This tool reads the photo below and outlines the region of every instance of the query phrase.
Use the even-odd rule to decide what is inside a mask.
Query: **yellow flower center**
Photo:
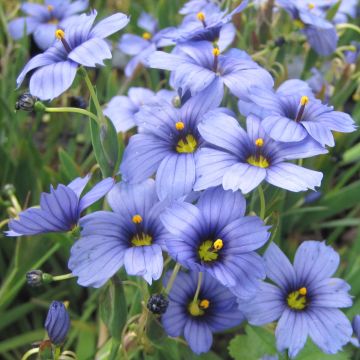
[[[223,241],[222,239],[218,239],[213,242],[212,240],[207,240],[203,242],[200,246],[198,250],[198,254],[201,261],[207,262],[211,262],[217,260],[218,256],[218,251],[222,249],[223,247]]]
[[[309,9],[311,10],[315,8],[315,4],[313,3],[309,3],[308,6]]]
[[[205,312],[204,310],[208,309],[210,305],[210,301],[206,299],[201,300],[193,301],[188,305],[188,310],[191,315],[194,316],[201,316],[205,314]]]
[[[135,246],[148,246],[152,244],[152,238],[151,236],[147,234],[141,233],[140,235],[136,235],[131,239],[131,243]]]
[[[300,105],[301,105],[303,106],[308,104],[309,100],[310,99],[306,96],[302,96],[300,100]]]
[[[176,151],[179,153],[193,153],[197,148],[197,142],[193,135],[189,134],[187,134],[184,140],[183,138],[179,140],[176,147]]]
[[[306,287],[303,287],[298,290],[290,293],[287,298],[287,303],[290,308],[294,310],[302,310],[306,307],[307,303],[307,300],[306,295],[307,295],[307,291]]]
[[[148,40],[150,40],[152,37],[151,33],[147,32],[144,32],[142,35],[143,39]]]
[[[247,160],[247,162],[251,165],[256,166],[262,168],[267,168],[269,167],[269,163],[267,159],[263,156],[261,155],[258,157],[254,156],[250,156]]]
[[[50,12],[54,10],[54,7],[51,5],[47,5],[47,10]]]
[[[215,47],[214,47],[212,51],[213,55],[216,56],[216,57],[220,55],[220,51],[219,48]]]
[[[264,140],[261,138],[257,138],[255,141],[255,145],[258,147],[263,147],[264,143]]]

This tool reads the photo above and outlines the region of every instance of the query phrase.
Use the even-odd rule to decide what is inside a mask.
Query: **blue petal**
[[[109,193],[107,197],[108,202],[113,211],[118,213],[127,218],[131,221],[131,219],[134,215],[138,214],[145,219],[151,209],[158,200],[155,189],[155,183],[153,179],[148,179],[138,184],[117,183]]]
[[[241,190],[243,194],[246,194],[255,188],[266,178],[267,174],[266,169],[244,163],[236,163],[229,168],[225,173],[222,183],[225,190],[231,190],[235,191],[239,189]]]
[[[95,37],[103,39],[122,29],[129,23],[130,19],[131,18],[122,13],[117,13],[108,17],[97,23],[91,31],[90,34],[91,37]]]
[[[344,345],[349,342],[352,334],[352,327],[350,322],[346,316],[341,311],[337,309],[316,308],[307,312],[308,320],[309,335],[315,344],[324,352],[328,354],[334,354],[341,350]]]
[[[104,65],[103,60],[106,59],[110,59],[112,56],[108,43],[104,40],[99,38],[93,38],[84,42],[78,46],[69,53],[68,58],[74,61],[79,64],[90,67],[94,67],[98,64],[100,65]]]
[[[275,186],[280,187],[287,190],[297,192],[301,191],[305,191],[309,189],[313,190],[317,187],[321,185],[321,181],[323,177],[323,173],[307,169],[291,163],[279,163],[271,166],[267,169],[266,181]]]
[[[57,25],[53,24],[39,24],[34,31],[33,36],[35,41],[39,48],[43,50],[47,49],[53,45],[56,40],[55,36],[55,32],[58,27]]]
[[[119,241],[119,238],[113,235],[103,234],[105,235],[92,235],[81,237],[81,239],[75,242],[75,243],[71,249],[71,253],[68,265],[74,276],[78,276],[78,283],[83,286],[100,287],[118,271],[122,267],[123,263],[124,253],[128,246],[125,242]]]
[[[303,140],[307,135],[307,131],[304,129],[305,123],[299,123],[295,121],[284,116],[278,115],[270,115],[263,120],[261,124],[267,134],[273,139],[277,141],[286,142],[297,142]]]
[[[324,147],[326,145],[332,147],[336,144],[335,143],[333,136],[330,130],[326,127],[325,127],[320,123],[318,123],[314,121],[304,121],[303,124],[310,136]]]
[[[118,46],[120,50],[126,54],[131,55],[136,55],[138,54],[147,47],[148,47],[149,43],[148,41],[137,35],[131,34],[124,34],[121,38],[119,43]]]
[[[75,179],[66,186],[71,189],[76,195],[79,198],[85,187],[88,183],[91,177],[89,174],[83,177],[84,178],[79,177]]]
[[[182,336],[185,325],[187,317],[183,315],[185,311],[184,305],[180,305],[174,302],[170,301],[167,311],[161,317],[161,322],[163,326],[165,331],[169,336],[174,337]]]
[[[327,111],[318,116],[314,121],[318,122],[323,125],[334,131],[343,132],[347,133],[355,131],[356,127],[354,121],[349,114],[343,112],[335,111]]]
[[[300,93],[302,97],[303,96],[305,95],[311,98],[315,97],[308,83],[304,81],[297,79],[289,79],[284,82],[277,88],[276,93],[277,95],[286,96],[298,96]]]
[[[221,185],[223,177],[227,169],[238,162],[238,160],[236,156],[223,151],[213,149],[204,147],[197,152],[196,164],[197,178],[194,187],[195,191],[203,190],[210,187]]]
[[[245,200],[241,193],[239,192],[224,191],[221,187],[215,187],[207,190],[201,194],[197,204],[197,206],[202,213],[204,218],[205,218],[209,229],[215,229],[219,230],[225,227],[221,232],[222,235],[227,228],[226,225],[245,214],[246,204]]]
[[[221,52],[231,45],[234,40],[236,34],[236,30],[235,26],[231,23],[229,23],[222,27],[220,31],[219,39],[217,42],[219,49]]]
[[[83,11],[87,8],[89,4],[88,0],[78,0],[76,1],[72,1],[67,7],[65,12],[64,17],[68,17],[69,16]]]
[[[277,287],[271,284],[263,282],[260,285],[255,297],[249,300],[238,300],[239,308],[245,315],[250,324],[259,326],[270,323],[280,318],[281,315],[285,309],[284,295],[282,291]]]
[[[174,153],[166,156],[162,161],[158,169],[156,176],[156,189],[160,200],[169,199],[177,199],[184,195],[189,194],[192,190],[195,180],[195,162],[193,154],[180,154]]]
[[[221,230],[218,236],[224,241],[224,247],[222,251],[226,254],[238,254],[245,253],[256,250],[265,244],[269,238],[270,234],[268,231],[268,227],[266,227],[261,219],[255,216],[239,218],[235,220],[238,217],[243,215],[240,213],[233,206],[221,208],[221,204],[220,203],[218,213],[227,212],[225,211],[233,212],[232,218],[232,222],[230,223]]]
[[[174,54],[170,54],[162,51],[154,51],[146,60],[146,64],[151,67],[164,70],[168,70],[172,71],[177,69],[180,65],[184,64],[187,61],[182,56]]]
[[[237,156],[241,155],[245,156],[244,151],[248,146],[249,142],[247,134],[241,127],[236,119],[222,112],[221,109],[217,109],[205,114],[203,121],[199,124],[198,129],[203,138],[209,143],[226,150]]]
[[[184,331],[184,336],[190,347],[193,352],[197,354],[208,352],[210,349],[213,341],[213,337],[211,331],[206,323],[201,322],[194,319],[188,319],[185,326]]]
[[[46,6],[39,4],[27,2],[22,4],[21,5],[21,10],[28,15],[30,15],[40,19],[46,18],[47,14],[48,16],[48,11]]]
[[[32,33],[36,28],[40,22],[36,19],[31,17],[19,17],[21,18],[16,18],[9,22],[8,26],[8,30],[11,36],[14,40],[18,40],[21,39],[24,35],[28,35]]]
[[[298,279],[307,284],[315,283],[324,279],[331,277],[337,269],[339,265],[340,259],[338,254],[332,247],[328,246],[323,242],[317,241],[304,241],[297,250],[294,260],[294,266]]]
[[[157,137],[146,134],[137,134],[131,137],[129,144],[125,150],[122,163],[120,169],[124,181],[139,182],[144,180],[154,174],[162,161],[170,151],[168,144],[160,141]]]
[[[78,65],[70,61],[61,61],[56,63],[44,66],[37,70],[32,76],[30,80],[30,86],[29,86],[31,94],[38,97],[42,100],[51,100],[56,97],[60,95],[64,92],[71,86],[76,75]]]
[[[271,243],[268,248],[264,255],[264,259],[266,268],[267,277],[273,281],[285,290],[289,288],[294,288],[296,285],[296,277],[294,269],[289,260],[276,244]]]
[[[275,332],[278,351],[279,350],[281,352],[288,348],[289,357],[293,359],[304,346],[308,335],[308,322],[306,316],[301,312],[295,312],[286,308],[279,321]]]
[[[328,56],[332,54],[336,49],[337,45],[338,37],[335,27],[327,28],[322,28],[313,26],[309,26],[305,27],[304,31],[307,37],[307,39],[312,48],[320,55],[324,56]]]
[[[349,292],[351,288],[349,284],[342,279],[334,278],[327,278],[312,284],[308,287],[308,291],[312,294],[311,299],[311,307],[335,307],[339,308],[348,307],[352,306],[352,299],[348,292]]]
[[[79,211],[81,212],[88,207],[106,195],[111,189],[113,187],[115,182],[114,179],[109,177],[109,178],[104,179],[93,187],[88,193],[84,195],[79,204]]]
[[[145,12],[142,12],[139,17],[138,20],[137,25],[141,28],[152,34],[153,33],[156,31],[157,25],[157,20],[151,15]]]

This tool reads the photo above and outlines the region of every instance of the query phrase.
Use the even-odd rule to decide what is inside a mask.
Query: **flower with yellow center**
[[[307,297],[306,299],[307,291],[307,287],[303,287],[299,289],[288,294],[287,299],[287,303],[290,308],[294,310],[302,310],[306,307],[307,303]]]

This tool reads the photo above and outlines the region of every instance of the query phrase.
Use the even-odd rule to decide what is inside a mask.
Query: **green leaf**
[[[59,152],[60,168],[65,174],[69,181],[79,176],[80,172],[80,170],[77,165],[72,158],[64,149],[60,148],[58,152]]]
[[[346,360],[350,359],[350,354],[346,352],[340,352],[336,354],[326,354],[321,351],[316,345],[312,343],[312,341],[308,339],[308,340],[304,347],[295,358],[295,360]]]
[[[342,0],[340,0],[332,6],[327,13],[326,18],[326,19],[330,21],[334,18],[337,13],[340,6],[342,2]]]
[[[265,355],[272,355],[276,354],[275,339],[274,335],[268,330],[264,328],[256,327],[252,327],[248,325],[245,328],[246,334],[237,336],[231,340],[228,350],[231,357],[236,360],[257,360]]]
[[[359,143],[354,146],[346,151],[345,152],[343,156],[343,159],[345,163],[349,163],[357,161],[360,159],[360,143]]]

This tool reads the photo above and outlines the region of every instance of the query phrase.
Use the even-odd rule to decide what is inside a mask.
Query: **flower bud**
[[[32,270],[26,273],[26,280],[28,285],[32,287],[38,287],[42,285],[43,284],[42,275],[43,277],[43,272],[40,270]]]
[[[86,109],[88,105],[87,101],[81,96],[71,96],[69,100],[69,104],[71,107],[75,107],[79,108]]]
[[[38,100],[37,97],[34,96],[29,93],[22,93],[18,98],[15,105],[15,109],[17,110],[21,110],[30,112],[34,110],[34,106],[36,101]]]
[[[52,343],[56,345],[63,343],[69,330],[70,326],[70,318],[65,306],[62,302],[57,301],[53,301],[50,306],[45,323],[45,328]]]
[[[360,342],[360,315],[355,315],[353,319],[352,324],[354,334]]]
[[[147,303],[147,307],[149,311],[150,311],[154,314],[160,315],[165,313],[167,309],[169,302],[167,298],[162,294],[153,294],[149,299]]]

